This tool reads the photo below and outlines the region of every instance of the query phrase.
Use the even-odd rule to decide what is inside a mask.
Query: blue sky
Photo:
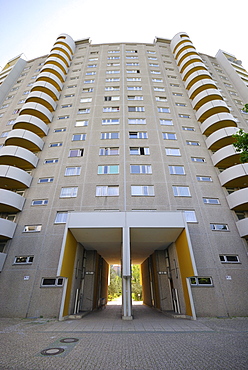
[[[11,58],[23,53],[28,60],[42,55],[48,54],[55,40],[60,33],[67,33],[75,40],[91,37],[92,43],[129,42],[141,42],[152,43],[155,36],[171,39],[177,33],[183,31],[187,32],[198,51],[214,56],[219,48],[232,54],[243,61],[243,65],[248,71],[248,49],[246,40],[247,30],[247,0],[238,0],[236,8],[233,2],[209,0],[205,4],[197,0],[171,0],[171,6],[169,1],[163,0],[146,1],[142,0],[110,0],[106,1],[100,0],[42,0],[38,1],[32,0],[0,0],[0,12],[1,16],[0,31],[0,66],[3,67]]]

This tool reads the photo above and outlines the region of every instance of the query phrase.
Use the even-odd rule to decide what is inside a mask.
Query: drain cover
[[[64,349],[62,348],[47,348],[49,349],[42,350],[41,353],[43,355],[48,355],[46,356],[52,355],[56,355],[64,352]]]
[[[74,338],[63,338],[65,339],[61,339],[60,342],[63,343],[73,343],[78,341],[80,339]]]

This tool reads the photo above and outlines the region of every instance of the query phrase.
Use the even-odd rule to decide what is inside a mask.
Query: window
[[[68,94],[63,97],[67,98],[70,97],[74,97],[76,95],[74,94]]]
[[[158,67],[159,67],[159,65],[155,63],[149,63],[149,66]],[[149,59],[149,58],[148,57],[148,59]]]
[[[49,147],[57,147],[62,146],[62,142],[58,142],[56,143],[51,143],[50,142]]]
[[[119,53],[119,50],[109,50],[108,53]]]
[[[159,87],[154,87],[154,91],[165,91],[165,88]]]
[[[120,80],[120,78],[106,78],[106,82],[119,82]]]
[[[76,176],[80,175],[81,171],[81,167],[67,167],[65,170],[65,172],[64,176]]]
[[[91,64],[87,65],[87,68],[93,68],[97,67],[97,64]]]
[[[121,109],[118,107],[104,107],[103,110],[103,112],[117,112]]]
[[[3,131],[0,136],[1,137],[7,137],[10,131]]]
[[[109,74],[116,74],[120,73],[120,70],[107,70],[106,73]]]
[[[129,132],[129,138],[132,139],[147,139],[148,137],[148,136],[147,132]]]
[[[186,144],[189,145],[196,146],[200,146],[200,143],[196,141],[190,141],[186,140]]]
[[[90,113],[90,108],[82,108],[78,110],[77,114],[83,114]]]
[[[128,119],[128,124],[146,124],[146,119]]]
[[[197,157],[191,157],[191,160],[194,162],[206,162],[205,158]]]
[[[119,91],[120,89],[120,87],[118,86],[114,87],[116,86],[108,86],[110,87],[105,87],[105,91]]]
[[[209,176],[196,176],[196,177],[198,181],[202,181],[211,182],[212,180],[213,179]]]
[[[58,159],[57,158],[55,159],[46,159],[44,162],[44,164],[51,164],[58,163]]]
[[[55,223],[65,223],[67,222],[68,212],[69,211],[58,211],[55,218]]]
[[[88,80],[84,80],[85,85],[86,84],[90,83],[94,83],[96,81],[93,79],[86,79]]]
[[[131,195],[134,196],[153,196],[155,195],[154,190],[154,186],[152,185],[141,185],[143,186],[132,185],[131,188]]]
[[[129,82],[134,81],[141,81],[141,78],[136,78],[132,77],[134,78],[127,78],[128,83]]]
[[[60,106],[62,107],[60,108],[65,108],[72,107],[72,104],[65,104]]]
[[[240,261],[238,255],[219,255],[219,256],[221,263],[240,263]]]
[[[152,173],[152,169],[151,165],[130,165],[130,173],[133,174],[150,174]]]
[[[83,153],[84,149],[73,149],[69,150],[69,156],[67,157],[82,157],[83,155]]]
[[[67,131],[66,130],[66,128],[57,128],[59,129],[54,129],[54,133],[63,132]]]
[[[41,285],[41,287],[58,287],[63,286],[64,282],[64,279],[62,278],[42,278]]]
[[[106,59],[113,60],[111,59],[117,60],[121,58],[118,56],[110,56]]]
[[[161,72],[156,70],[151,70],[150,73],[153,74],[161,74]]]
[[[182,118],[190,118],[190,115],[184,114],[179,114],[179,117]]]
[[[130,100],[143,100],[143,96],[128,96],[127,99]]]
[[[176,106],[181,106],[186,107],[186,104],[184,103],[175,103]]]
[[[134,90],[132,91],[142,90],[142,87],[140,86],[129,86],[128,85],[127,90]]]
[[[98,174],[119,174],[119,165],[106,165],[108,166],[104,165],[105,166],[99,165],[98,168]]]
[[[16,256],[14,260],[14,264],[32,264],[33,260],[34,260],[34,256]]]
[[[226,224],[215,224],[211,223],[210,226],[211,230],[216,231],[229,231],[228,225]]]
[[[167,98],[165,97],[155,97],[156,101],[160,101],[165,102],[167,101]]]
[[[90,97],[86,97],[88,98],[82,98],[80,99],[80,103],[82,103],[91,102],[92,100],[92,98]]]
[[[166,154],[166,155],[175,156],[181,156],[180,149],[176,148],[165,148]]]
[[[26,233],[33,232],[40,232],[42,227],[42,225],[26,225],[24,228],[23,232],[28,232]]]
[[[173,92],[172,95],[177,96],[183,96],[183,94],[181,93],[177,93]]]
[[[190,284],[194,286],[213,286],[212,278],[210,277],[191,277],[190,280]]]
[[[145,108],[144,107],[140,107],[136,106],[137,107],[133,106],[129,106],[128,109],[129,112],[144,112],[145,110]]]
[[[195,131],[194,127],[187,127],[183,126],[182,129],[186,131]]]
[[[130,73],[140,73],[140,70],[128,70],[125,72]]]
[[[74,88],[78,86],[76,85],[71,85],[67,86],[67,88]]]
[[[38,179],[38,183],[48,183],[53,182],[54,178],[52,177],[49,177],[45,178],[40,178]]]
[[[168,140],[176,140],[177,138],[175,133],[162,133],[163,137],[163,139]]]
[[[185,216],[186,222],[189,223],[193,223],[197,222],[195,211],[191,210],[183,210],[183,212]]]
[[[203,197],[203,203],[208,204],[220,204],[220,202],[218,198],[207,198]]]
[[[14,119],[12,119],[8,121],[6,125],[13,125],[14,124],[16,120]]]
[[[119,124],[120,122],[120,120],[118,119],[103,119],[102,122],[103,125],[109,125],[107,124],[112,125]]]
[[[105,96],[104,99],[104,101],[116,101],[120,100],[120,96]]]
[[[119,196],[119,186],[96,186],[96,196]]]
[[[3,109],[8,107],[9,105],[10,104],[5,104],[1,106],[0,109]]]
[[[173,192],[174,196],[178,196],[189,197],[191,196],[190,191],[188,186],[172,186],[173,190]]]
[[[86,120],[83,120],[81,121],[76,121],[75,124],[76,127],[81,127],[88,126],[88,122],[90,121]]]
[[[169,165],[169,170],[170,174],[183,175],[185,174],[185,171],[184,166],[176,165]]]
[[[101,133],[101,139],[119,139],[119,132],[104,132],[106,133]]]
[[[60,198],[66,198],[77,197],[78,187],[63,187],[62,189],[61,187]]]
[[[130,147],[130,155],[149,155],[150,153],[149,148],[147,147]]]
[[[165,113],[170,113],[170,109],[169,108],[159,107],[158,108],[158,112]]]
[[[139,64],[139,62],[126,62],[126,66],[138,66]]]
[[[32,200],[31,205],[47,205],[48,203],[48,199],[34,199],[36,200]]]
[[[173,125],[173,123],[172,119],[160,119],[160,124],[163,125],[169,125],[167,126],[172,125]]]
[[[158,78],[154,78],[153,77],[152,82],[157,82],[161,83],[164,81],[162,79]],[[162,91],[164,91],[163,89]]]
[[[86,134],[73,134],[72,139],[72,141],[82,141],[86,140]]]
[[[66,116],[59,116],[58,118],[59,120],[64,119],[68,119],[69,117],[69,115],[64,115]]]
[[[99,153],[100,156],[105,155],[119,155],[119,148],[117,147],[110,147],[106,148],[100,148]]]

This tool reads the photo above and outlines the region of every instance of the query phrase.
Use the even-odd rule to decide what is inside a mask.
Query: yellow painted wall
[[[176,248],[181,277],[182,281],[182,285],[183,289],[186,308],[186,314],[192,317],[192,313],[191,308],[186,279],[188,277],[194,276],[194,272],[189,249],[186,232],[184,229],[183,231],[178,238],[175,243],[176,244]]]
[[[63,260],[61,270],[61,276],[64,277],[68,278],[68,281],[66,295],[64,307],[63,316],[65,316],[69,314],[69,308],[71,292],[72,283],[74,270],[74,264],[76,255],[77,247],[77,242],[69,229],[68,231],[65,246]]]

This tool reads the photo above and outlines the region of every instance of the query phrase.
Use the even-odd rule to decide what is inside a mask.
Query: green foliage
[[[233,135],[233,138],[235,138],[235,142],[233,144],[237,152],[240,152],[240,159],[241,163],[245,163],[248,162],[248,133],[246,133],[241,129],[236,133],[238,134]],[[248,111],[248,104],[244,105],[247,106],[247,113]]]
[[[140,283],[140,266],[138,265],[132,265],[132,277],[131,281],[132,285],[132,298],[137,301],[142,300],[142,286]]]
[[[242,110],[248,113],[248,104],[245,104]]]
[[[121,277],[117,275],[116,271],[114,270],[113,266],[110,266],[110,284],[108,288],[108,301],[110,301],[121,296],[122,292],[122,281]]]

